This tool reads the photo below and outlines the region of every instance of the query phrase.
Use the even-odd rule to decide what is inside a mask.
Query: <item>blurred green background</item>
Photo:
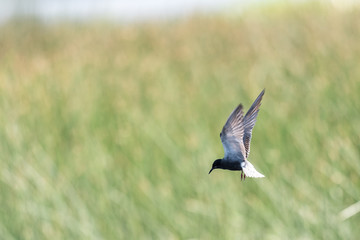
[[[360,9],[340,10],[319,4],[285,5],[273,5],[246,11],[240,16],[195,16],[175,21],[120,25],[103,22],[42,24],[35,21],[12,21],[0,26],[0,239],[356,239],[360,234],[360,214],[345,216],[339,213],[360,200],[360,98]],[[266,91],[253,135],[250,160],[266,178],[240,180],[240,172],[216,170],[208,175],[213,160],[224,157],[219,133],[228,116],[235,106],[241,102],[247,110],[264,87]]]

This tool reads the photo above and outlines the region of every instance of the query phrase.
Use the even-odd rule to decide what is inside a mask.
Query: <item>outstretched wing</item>
[[[262,98],[265,92],[265,88],[257,98],[252,105],[246,114],[243,121],[244,129],[243,141],[245,149],[245,158],[247,159],[249,155],[250,151],[250,143],[252,135],[252,130],[255,124]]]
[[[233,159],[239,159],[241,162],[244,161],[245,147],[244,149],[243,139],[244,135],[243,114],[242,106],[243,105],[239,104],[230,115],[220,134],[220,136],[224,149],[225,154],[224,158]]]

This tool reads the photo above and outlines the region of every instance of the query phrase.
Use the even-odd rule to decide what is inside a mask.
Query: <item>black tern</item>
[[[241,171],[241,181],[247,177],[258,178],[266,177],[263,174],[259,173],[251,163],[247,160],[250,152],[250,143],[252,134],[252,130],[255,124],[262,98],[265,92],[265,88],[259,95],[243,118],[243,107],[241,103],[232,111],[220,134],[221,141],[224,149],[224,158],[215,160],[209,173],[210,174],[216,168],[237,171]]]

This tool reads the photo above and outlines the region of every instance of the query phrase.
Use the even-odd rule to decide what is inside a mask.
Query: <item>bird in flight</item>
[[[247,160],[250,152],[250,143],[252,134],[252,130],[255,124],[262,98],[265,92],[265,88],[259,95],[250,108],[244,117],[243,114],[243,107],[241,103],[232,111],[220,134],[221,141],[224,149],[224,158],[215,160],[209,173],[210,174],[213,170],[218,168],[236,171],[241,171],[241,181],[247,177],[258,178],[266,177],[263,174],[259,173],[251,163]]]

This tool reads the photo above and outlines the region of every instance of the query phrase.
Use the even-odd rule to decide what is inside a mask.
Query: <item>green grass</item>
[[[339,212],[360,200],[360,98],[360,12],[356,10],[342,11],[314,5],[279,8],[271,8],[247,12],[241,17],[198,17],[167,23],[129,25],[93,24],[72,24],[42,25],[37,23],[11,22],[0,27],[0,239],[356,239],[360,234],[360,213],[343,221],[339,217]],[[219,133],[230,112],[240,102],[248,108],[264,87],[266,91],[253,135],[250,159],[259,171],[266,175],[265,179],[240,181],[240,173],[217,170],[207,175],[213,160],[223,156]]]

